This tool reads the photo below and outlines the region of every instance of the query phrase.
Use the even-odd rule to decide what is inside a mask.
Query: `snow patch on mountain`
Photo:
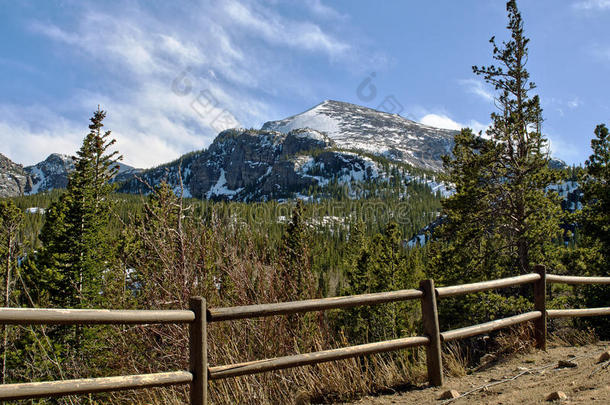
[[[215,197],[227,197],[231,199],[237,194],[243,190],[243,187],[233,190],[229,189],[227,186],[227,182],[225,170],[221,169],[220,175],[215,185],[210,188],[205,197],[209,199]]]
[[[281,120],[266,122],[261,129],[279,131],[285,133],[300,128],[310,128],[324,133],[337,144],[338,148],[357,150],[388,157],[393,160],[400,161],[425,169],[442,170],[442,155],[449,154],[453,145],[453,139],[457,131],[435,128],[409,120],[400,116],[348,103],[330,100],[326,101],[302,113]]]

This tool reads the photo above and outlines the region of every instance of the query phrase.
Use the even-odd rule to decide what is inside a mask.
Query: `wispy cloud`
[[[440,128],[455,130],[460,130],[463,128],[470,128],[476,133],[481,131],[484,133],[488,127],[488,125],[483,124],[475,120],[471,120],[467,123],[460,123],[452,119],[448,115],[442,114],[428,113],[420,118],[419,121],[423,124],[435,127]]]
[[[543,98],[544,104],[551,108],[555,110],[563,117],[567,111],[576,109],[583,105],[583,102],[581,98],[577,96],[568,99],[551,97],[547,99],[548,98]]]
[[[580,0],[573,3],[573,8],[580,10],[606,10],[610,9],[610,0]]]
[[[348,17],[345,15],[340,13],[336,10],[328,5],[324,4],[322,0],[305,0],[304,3],[309,9],[311,12],[321,17],[331,19],[345,19]]]
[[[582,103],[582,102],[578,96],[577,96],[572,99],[567,101],[567,106],[570,108],[574,109],[579,107]]]
[[[274,116],[273,95],[301,97],[312,85],[289,66],[298,63],[299,57],[316,58],[322,63],[331,62],[350,68],[354,65],[354,55],[364,55],[359,46],[337,36],[333,27],[344,23],[343,17],[331,7],[317,0],[306,3],[310,11],[299,17],[286,17],[273,5],[256,0],[237,1],[202,0],[195,9],[159,2],[154,8],[135,5],[118,10],[92,2],[82,3],[73,20],[60,22],[32,21],[28,28],[57,49],[63,57],[98,75],[90,84],[82,83],[73,89],[68,105],[52,106],[45,109],[52,118],[44,128],[38,128],[27,108],[12,105],[0,110],[0,140],[19,162],[33,163],[51,152],[73,153],[86,131],[87,119],[99,102],[108,112],[107,126],[116,135],[118,148],[125,155],[126,163],[141,167],[148,167],[168,161],[186,152],[207,147],[220,129],[217,117],[230,116],[237,125],[249,126]],[[25,138],[40,146],[21,152]],[[69,109],[72,118],[62,118]],[[325,20],[325,25],[315,21],[316,17]],[[180,88],[177,92],[174,85],[178,79]]]
[[[256,11],[237,1],[226,1],[224,5],[224,9],[234,22],[251,31],[270,43],[282,45],[309,51],[322,51],[333,57],[341,56],[350,49],[350,45],[326,33],[317,25],[310,22],[304,22],[287,20],[267,9],[262,8]]]
[[[69,154],[74,154],[78,148],[88,130],[86,124],[80,127],[70,120],[64,119],[46,106],[40,105],[33,105],[26,107],[17,107],[5,104],[0,104],[0,135],[2,142],[2,153],[21,164],[28,165],[37,163],[53,152],[59,152]],[[24,121],[23,116],[31,118]]]
[[[465,79],[458,82],[466,88],[467,92],[475,95],[481,98],[486,101],[493,101],[494,97],[493,93],[488,89],[482,81],[475,79]]]
[[[553,133],[549,134],[545,134],[545,135],[549,142],[549,146],[548,144],[550,155],[564,160],[572,160],[580,154],[579,147],[571,142],[567,141]]]

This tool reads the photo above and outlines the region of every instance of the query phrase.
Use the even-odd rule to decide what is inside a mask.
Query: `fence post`
[[[535,320],[535,339],[537,348],[543,350],[547,351],[547,324],[546,301],[546,267],[543,265],[536,265],[533,270],[541,276],[540,280],[536,281],[534,285],[534,309],[541,312],[542,316]]]
[[[189,341],[190,351],[190,370],[193,375],[193,380],[190,391],[190,405],[207,405],[208,372],[207,355],[207,311],[205,298],[199,297],[192,297],[190,300],[190,309],[195,313],[195,319],[190,325]]]
[[[427,363],[428,379],[431,386],[443,386],[443,371],[441,349],[441,343],[438,316],[436,290],[432,279],[420,281],[420,289],[424,294],[422,301],[422,311],[423,329],[424,335],[430,339],[430,343],[426,348]]]

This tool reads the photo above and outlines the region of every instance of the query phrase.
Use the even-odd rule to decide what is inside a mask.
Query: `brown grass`
[[[231,306],[309,298],[317,296],[312,282],[305,282],[305,287],[291,285],[276,253],[256,247],[247,228],[228,223],[214,223],[211,229],[204,230],[196,222],[178,221],[166,212],[183,212],[180,202],[169,199],[161,211],[154,213],[136,229],[135,237],[139,242],[138,249],[131,258],[131,267],[147,270],[142,276],[146,282],[137,300],[137,306],[148,308],[185,308],[191,295],[205,296],[210,307]],[[361,359],[353,359],[210,382],[210,404],[294,404],[312,401],[319,403],[352,399],[362,395],[404,385],[422,379],[425,360],[422,350],[415,349],[397,353],[376,355]],[[208,325],[209,365],[221,365],[323,350],[351,345],[343,336],[337,336],[330,317],[322,313],[215,323]],[[187,369],[187,332],[183,326],[152,326],[117,330],[111,351],[116,355],[112,367],[115,373],[125,374]],[[165,404],[187,403],[188,389],[183,387],[149,390],[145,392],[119,393],[103,398],[104,403]],[[117,306],[126,307],[124,302],[117,302]]]

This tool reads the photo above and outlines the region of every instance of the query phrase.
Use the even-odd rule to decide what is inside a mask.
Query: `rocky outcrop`
[[[32,183],[30,178],[22,166],[13,162],[4,155],[0,154],[0,197],[10,197],[22,195],[29,192],[32,188]]]
[[[24,167],[13,162],[5,156],[0,153],[0,197],[12,197],[22,195],[26,195],[49,191],[55,189],[67,188],[69,174],[75,169],[73,158],[71,156],[53,153],[43,161],[35,165]],[[120,163],[119,164],[119,170],[113,181],[119,183],[132,179],[142,170]]]
[[[178,193],[182,190],[184,196],[221,200],[257,201],[278,198],[289,198],[306,194],[311,187],[324,187],[335,178],[344,181],[358,181],[379,174],[379,169],[371,159],[352,152],[335,150],[336,144],[323,133],[309,129],[298,129],[286,133],[264,130],[226,130],[219,134],[210,147],[206,150],[187,155],[181,160],[146,171],[141,174],[142,181],[135,178],[125,183],[118,191],[125,192],[148,192],[147,184],[157,184],[162,181],[170,183]],[[183,185],[179,187],[180,177]]]
[[[69,173],[74,170],[74,162],[71,156],[54,153],[47,157],[44,161],[32,166],[26,167],[25,170],[32,179],[32,189],[29,193],[33,194],[59,188],[64,188],[67,186]]]

